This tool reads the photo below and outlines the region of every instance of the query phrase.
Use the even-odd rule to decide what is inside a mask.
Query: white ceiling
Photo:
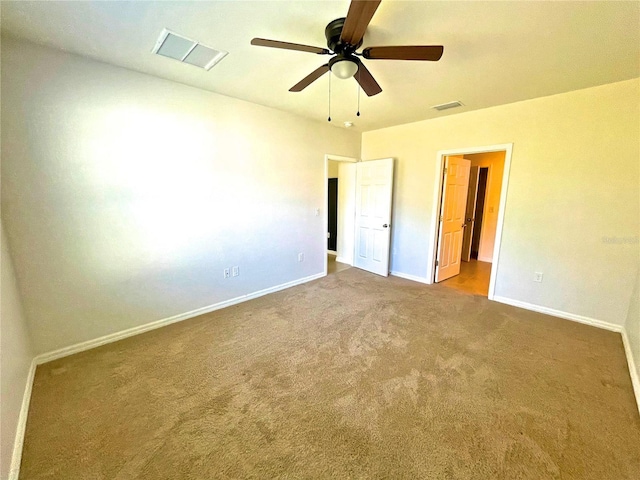
[[[371,99],[361,94],[361,117],[356,117],[357,87],[355,80],[332,80],[332,123],[341,126],[343,121],[353,121],[357,129],[363,131],[579,89],[640,76],[640,2],[452,2],[383,0],[366,34],[364,46],[415,44],[443,44],[445,48],[441,62],[364,61],[384,91]],[[314,54],[250,46],[251,38],[260,37],[325,47],[324,28],[329,21],[347,14],[349,0],[333,1],[90,2],[2,2],[2,32],[7,34],[123,67],[290,112],[320,121],[327,121],[328,74],[300,93],[288,93],[289,88],[328,59]],[[150,53],[163,27],[230,54],[209,72]],[[461,100],[466,106],[441,113],[429,107],[454,100]]]

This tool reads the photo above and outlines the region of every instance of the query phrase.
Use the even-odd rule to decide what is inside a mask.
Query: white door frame
[[[442,192],[443,170],[446,156],[505,151],[505,156],[502,182],[494,248],[488,295],[488,300],[493,300],[495,292],[495,282],[499,264],[501,241],[505,210],[511,161],[512,157],[513,143],[445,150],[437,151],[436,172],[436,187],[434,193],[434,198],[430,234],[431,242],[427,268],[428,275],[427,284],[433,284],[435,280],[435,264],[439,231],[438,224],[439,214]]]
[[[328,211],[327,207],[328,203],[328,161],[330,160],[343,162],[356,163],[360,160],[356,158],[330,154],[325,154],[324,159],[324,201],[322,209],[323,213],[323,241],[324,265],[323,272],[325,277],[327,274],[328,263],[327,244],[328,218]],[[353,193],[355,196],[355,191]]]

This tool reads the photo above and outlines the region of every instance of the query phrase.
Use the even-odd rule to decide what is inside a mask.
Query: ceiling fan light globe
[[[337,77],[341,79],[347,79],[353,77],[358,70],[358,65],[354,62],[350,60],[342,60],[334,63],[331,67],[331,72]]]

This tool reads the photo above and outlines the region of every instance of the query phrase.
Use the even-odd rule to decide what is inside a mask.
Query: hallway
[[[335,261],[337,256],[329,254],[327,256],[327,273],[328,275],[342,271],[351,268],[351,265]]]
[[[488,296],[488,291],[492,264],[488,262],[481,262],[473,259],[469,262],[461,262],[461,267],[460,274],[444,281],[439,284],[453,288],[457,290],[476,295]]]

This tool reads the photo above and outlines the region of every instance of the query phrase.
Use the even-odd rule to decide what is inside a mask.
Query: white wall
[[[356,157],[360,149],[359,133],[307,120],[286,113],[116,67],[6,38],[2,46],[2,206],[26,313],[38,353],[74,344],[323,272],[326,247],[323,223],[325,178],[324,155],[328,153]],[[238,265],[241,276],[223,280],[223,269]],[[306,255],[303,263],[297,261],[299,251]]]
[[[0,416],[0,478],[5,479],[9,478],[9,474],[19,418],[25,390],[28,382],[31,363],[34,356],[17,286],[9,248],[5,234],[4,226],[1,226],[1,255],[0,259],[1,277],[0,310]]]
[[[495,295],[620,325],[624,324],[636,274],[638,244],[626,241],[637,237],[640,227],[639,174],[640,142],[638,126],[640,121],[640,79],[618,83],[363,133],[362,159],[397,157],[394,200],[394,231],[392,249],[392,270],[427,279],[427,256],[433,241],[429,233],[436,182],[437,151],[510,143],[514,145]],[[544,282],[534,284],[533,277],[535,271],[544,272]]]

